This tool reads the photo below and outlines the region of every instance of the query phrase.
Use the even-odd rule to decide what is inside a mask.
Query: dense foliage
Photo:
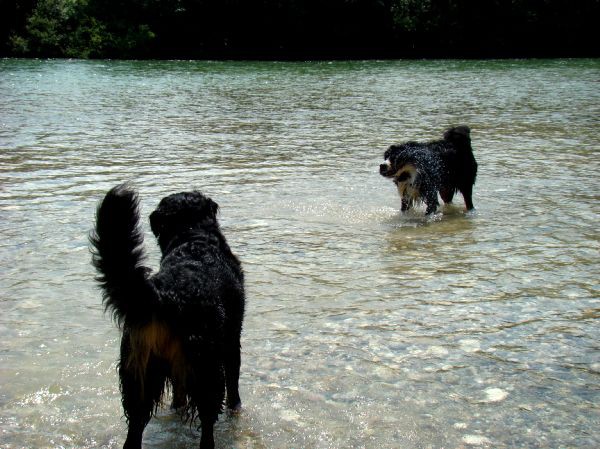
[[[18,0],[14,1],[0,0],[0,53],[13,56],[104,58],[292,58],[445,57],[568,56],[598,56],[596,22],[600,14],[600,0],[354,0]]]

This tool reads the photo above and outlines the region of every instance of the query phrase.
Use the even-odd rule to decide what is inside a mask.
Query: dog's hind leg
[[[128,434],[123,449],[141,449],[143,431],[150,420],[155,408],[160,401],[164,387],[167,373],[163,363],[155,359],[149,361],[144,371],[139,370],[135,363],[129,363],[129,357],[130,349],[128,343],[128,338],[124,337],[121,349],[121,361],[119,365],[119,373],[122,397],[122,403],[128,424]]]
[[[122,397],[122,403],[125,415],[127,419],[128,429],[126,440],[122,449],[141,449],[143,432],[152,415],[152,404],[149,404],[147,400],[144,400],[143,396],[141,379],[137,379],[133,371],[125,368],[120,368],[119,373],[121,385]]]
[[[473,189],[472,185],[467,185],[469,186],[463,186],[460,190],[463,196],[465,203],[466,208],[468,211],[474,209],[474,206],[472,200],[472,189]]]
[[[225,363],[226,388],[227,396],[227,408],[234,413],[241,411],[241,401],[239,393],[239,379],[241,359],[240,352],[240,345],[239,336],[236,338],[232,338],[227,344],[224,363]]]

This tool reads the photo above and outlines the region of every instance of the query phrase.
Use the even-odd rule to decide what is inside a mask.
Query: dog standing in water
[[[401,211],[407,211],[416,203],[423,202],[427,205],[426,214],[430,214],[436,211],[439,205],[438,198],[438,191],[444,203],[450,203],[458,190],[463,196],[467,210],[473,210],[472,191],[477,172],[477,163],[473,155],[470,136],[470,129],[466,126],[458,126],[446,130],[442,140],[426,142],[408,142],[398,145],[391,145],[384,155],[384,163],[380,165],[380,174],[385,177],[393,179],[402,200]]]
[[[245,305],[243,272],[240,261],[231,251],[217,223],[218,204],[197,191],[180,193],[164,197],[150,217],[151,228],[158,241],[162,254],[160,269],[155,275],[145,265],[143,234],[140,228],[137,193],[124,185],[118,185],[109,191],[98,208],[95,229],[91,236],[93,263],[99,274],[97,280],[103,290],[103,302],[122,330],[120,361],[118,367],[124,412],[128,423],[128,433],[123,449],[141,449],[143,430],[160,404],[167,385],[171,385],[174,406],[182,409],[189,420],[199,419],[201,424],[201,449],[214,449],[213,427],[221,411],[227,390],[226,406],[234,412],[241,408],[238,384],[240,365],[240,338]]]

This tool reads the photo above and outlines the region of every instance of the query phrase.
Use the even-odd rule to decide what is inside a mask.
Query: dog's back
[[[221,344],[232,327],[240,327],[243,313],[243,275],[240,264],[233,255],[229,255],[216,245],[208,242],[213,239],[196,236],[194,240],[181,244],[163,257],[160,271],[150,279],[158,293],[162,318],[171,324],[186,342],[185,347],[192,358],[200,352],[209,352],[220,349],[216,347]]]

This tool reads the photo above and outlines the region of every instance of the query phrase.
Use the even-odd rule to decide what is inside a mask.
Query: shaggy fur
[[[467,210],[473,209],[472,192],[477,172],[477,164],[473,155],[470,136],[470,129],[466,126],[458,126],[445,131],[442,140],[421,143],[412,141],[403,144],[390,146],[384,155],[385,162],[380,165],[380,174],[385,177],[393,179],[398,189],[402,202],[401,211],[408,211],[415,203],[423,202],[427,205],[426,214],[434,213],[439,205],[438,198],[438,191],[444,203],[450,203],[458,190],[463,196]]]
[[[217,204],[199,192],[178,193],[162,199],[157,209],[150,216],[151,228],[157,239],[162,252],[160,270],[154,274],[144,264],[143,234],[139,224],[138,200],[137,193],[123,184],[110,190],[98,208],[95,229],[91,236],[93,263],[99,274],[97,280],[103,290],[103,303],[122,330],[121,353],[118,367],[124,412],[129,424],[124,449],[141,448],[143,430],[160,404],[167,385],[172,387],[175,407],[184,407],[185,416],[192,420],[199,418],[202,430],[201,449],[214,448],[213,427],[221,411],[227,389],[227,408],[237,412],[241,406],[238,388],[240,364],[240,338],[245,304],[242,269],[239,260],[232,253],[217,223]]]

